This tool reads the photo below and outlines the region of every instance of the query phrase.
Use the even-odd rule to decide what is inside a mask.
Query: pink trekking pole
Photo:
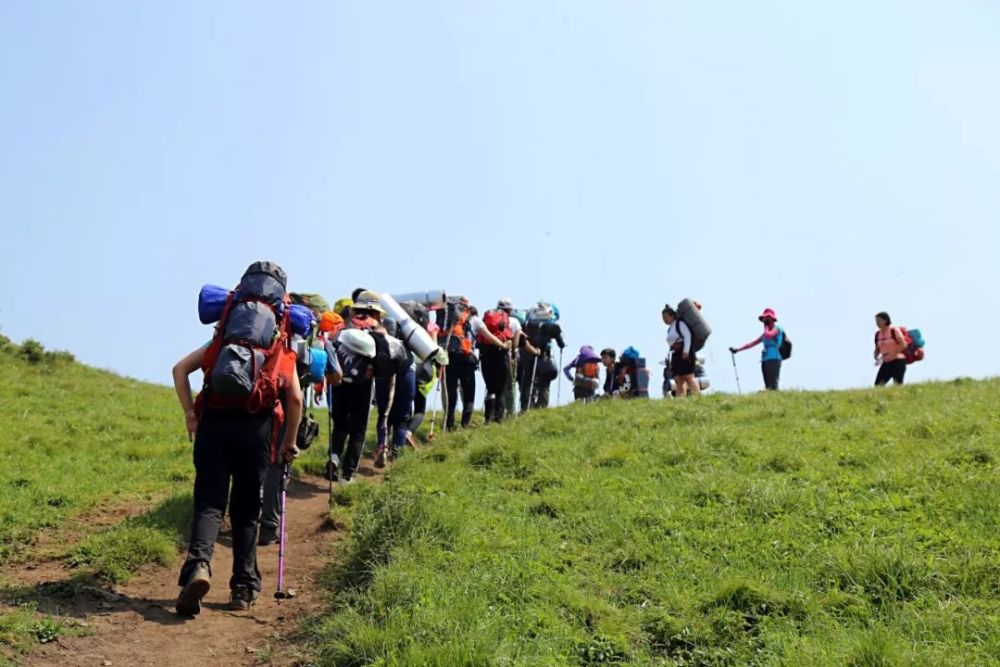
[[[294,589],[284,589],[284,567],[286,551],[286,522],[287,488],[290,475],[290,465],[287,463],[283,466],[280,491],[281,495],[281,507],[279,519],[279,548],[277,589],[274,595],[275,599],[279,600],[292,598],[296,595]]]

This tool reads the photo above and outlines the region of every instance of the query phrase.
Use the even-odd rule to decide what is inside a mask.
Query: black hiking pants
[[[481,368],[486,388],[486,397],[484,402],[485,422],[502,421],[505,415],[506,407],[506,389],[509,379],[508,354],[506,350],[493,346],[483,346],[480,351],[480,358]]]
[[[461,396],[462,408],[461,427],[466,427],[470,424],[474,408],[476,383],[475,382],[475,365],[469,361],[466,356],[452,353],[449,360],[449,364],[445,372],[448,403],[446,419],[446,430],[453,430],[455,426],[455,410],[459,402],[459,388],[461,388]]]
[[[903,384],[905,374],[907,365],[905,359],[898,359],[891,362],[882,364],[879,368],[875,382],[875,386],[882,386],[888,384],[890,380],[898,384]]]
[[[340,459],[340,476],[345,479],[350,479],[358,467],[364,445],[373,395],[373,381],[369,379],[355,379],[349,383],[345,382],[333,388],[332,395],[333,435],[331,441],[331,452]]]
[[[764,384],[767,390],[778,390],[779,386],[780,372],[782,363],[781,360],[768,360],[762,362],[762,372]]]
[[[233,563],[230,588],[245,587],[258,593],[262,588],[256,557],[257,528],[261,507],[261,489],[270,461],[272,414],[252,415],[239,411],[218,411],[206,410],[198,424],[194,445],[194,462],[196,473],[194,488],[194,510],[187,558],[181,570],[178,585],[184,586],[197,566],[202,563],[209,567],[222,520],[228,503],[232,527]]]

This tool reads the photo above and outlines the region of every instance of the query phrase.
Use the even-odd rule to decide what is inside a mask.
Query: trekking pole
[[[529,400],[527,404],[529,409],[532,409],[536,400],[535,389],[535,383],[537,368],[538,355],[535,355],[531,377],[531,383],[529,386]]]
[[[277,589],[274,595],[276,600],[280,600],[293,598],[296,594],[294,589],[284,587],[284,568],[286,552],[286,540],[287,524],[286,519],[287,497],[287,490],[290,474],[290,464],[285,463],[282,470],[280,491],[281,495],[279,523],[279,544]]]
[[[563,353],[563,348],[560,348],[559,362],[559,366],[558,368],[559,372],[558,376],[557,393],[557,406],[561,404],[561,386],[563,373],[562,369]]]
[[[441,391],[441,387],[445,380],[445,375],[446,369],[442,366],[440,369],[437,385],[432,404],[432,416],[430,429],[428,437],[429,441],[433,440],[436,421],[437,403],[438,396]],[[442,407],[443,411],[447,411],[446,405],[447,399],[446,391],[442,396]]]
[[[735,359],[735,353],[731,353],[732,361],[738,392],[740,394],[742,393],[740,385],[739,374],[738,376],[738,371]]]

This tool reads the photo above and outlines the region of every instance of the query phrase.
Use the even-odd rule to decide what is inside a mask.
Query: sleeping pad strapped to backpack
[[[269,262],[256,262],[247,269],[238,287],[229,293],[212,340],[207,349],[203,360],[204,384],[196,403],[200,415],[205,406],[224,409],[241,409],[251,413],[274,408],[278,398],[280,353],[287,344],[290,318],[290,302],[286,292],[287,276],[279,265]]]
[[[676,315],[679,320],[685,323],[691,332],[692,338],[690,349],[691,352],[698,352],[703,348],[712,331],[702,315],[700,304],[689,299],[683,299],[678,305],[676,311]]]

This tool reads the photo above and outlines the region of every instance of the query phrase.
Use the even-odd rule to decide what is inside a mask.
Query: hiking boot
[[[201,601],[210,589],[210,572],[207,565],[202,563],[197,565],[181,591],[175,604],[175,610],[179,615],[194,616],[201,612]]]
[[[326,465],[326,479],[334,482],[338,480],[338,475],[340,460],[336,454],[332,454]]]
[[[384,468],[386,464],[386,450],[383,446],[379,451],[375,458],[374,465],[375,468]]]
[[[239,586],[231,590],[230,600],[228,607],[230,611],[246,611],[255,603],[257,596],[255,592],[251,591],[248,587]]]
[[[269,527],[261,527],[259,533],[257,542],[258,546],[269,546],[277,543],[278,540],[277,530]]]

